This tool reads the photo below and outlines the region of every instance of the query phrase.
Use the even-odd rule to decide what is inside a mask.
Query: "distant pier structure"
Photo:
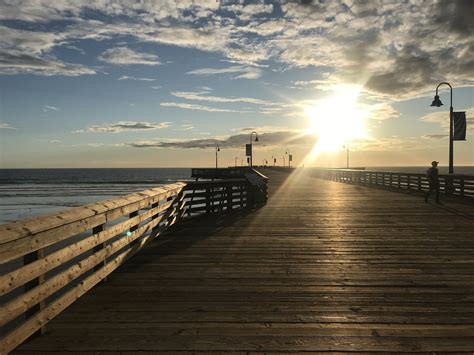
[[[276,169],[268,168],[193,169],[192,175],[197,181],[176,183],[50,215],[0,226],[0,353],[4,354],[173,352],[383,352],[472,352],[474,348],[474,175],[441,175],[444,205],[426,204],[420,194],[428,187],[424,175],[343,169]]]

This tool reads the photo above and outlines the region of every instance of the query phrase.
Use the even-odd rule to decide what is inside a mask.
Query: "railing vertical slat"
[[[24,265],[26,265],[38,260],[44,257],[44,249],[40,249],[36,251],[28,254],[23,257],[23,261]],[[23,287],[25,293],[38,286],[44,283],[45,279],[43,274],[38,277],[26,283]],[[37,304],[29,309],[25,312],[25,316],[27,319],[31,317],[45,308],[45,301],[43,300]],[[43,326],[37,331],[31,335],[40,335],[44,334],[45,330],[45,326]]]

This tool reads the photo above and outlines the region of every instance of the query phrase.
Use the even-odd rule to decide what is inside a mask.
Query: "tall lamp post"
[[[285,152],[286,155],[288,155],[288,165],[289,169],[291,167],[291,163],[290,159],[291,153],[289,149],[288,148]]]
[[[217,170],[218,167],[218,153],[220,150],[219,146],[217,145],[216,144],[215,151],[215,164]]]
[[[449,174],[453,174],[454,173],[453,164],[453,108],[452,101],[453,97],[452,92],[452,87],[449,83],[445,82],[441,82],[436,88],[436,93],[433,101],[431,105],[432,106],[437,107],[441,107],[443,104],[440,99],[438,94],[438,90],[441,85],[445,85],[449,86],[450,90],[450,118],[449,141]]]
[[[235,167],[237,167],[237,163],[238,157],[235,157],[234,162],[235,163]]]
[[[251,148],[250,157],[250,168],[254,167],[253,166],[253,139],[252,138],[254,133],[255,135],[255,139],[254,141],[257,142],[259,141],[257,132],[253,131],[252,131],[250,135],[250,144]]]
[[[347,143],[345,144],[346,152],[346,169],[349,169],[349,144]]]

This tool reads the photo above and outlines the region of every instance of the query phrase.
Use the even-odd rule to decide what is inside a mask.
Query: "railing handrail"
[[[426,172],[424,173],[401,172],[399,171],[391,171],[367,170],[355,169],[335,168],[316,168],[314,169],[325,171],[348,171],[362,173],[375,173],[394,174],[416,176],[426,176]],[[465,178],[467,177],[474,180],[474,175],[468,174],[439,174],[439,177],[450,177],[457,178],[461,177]]]
[[[429,190],[429,182],[426,174],[418,173],[413,173],[382,171],[373,171],[350,169],[315,169],[316,174],[325,178],[343,182],[387,187],[399,190],[417,191],[420,192]],[[439,174],[440,191],[446,194],[465,197],[471,200],[474,198],[474,175],[452,174]]]
[[[45,324],[89,290],[104,279],[130,257],[140,250],[149,242],[184,217],[205,213],[221,213],[243,208],[252,209],[266,202],[266,186],[258,191],[244,178],[211,181],[179,182],[71,209],[58,213],[6,224],[0,225],[0,266],[7,271],[0,274],[0,296],[6,296],[6,300],[0,309],[0,325],[6,335],[0,338],[0,354],[7,354],[34,333],[44,329]]]

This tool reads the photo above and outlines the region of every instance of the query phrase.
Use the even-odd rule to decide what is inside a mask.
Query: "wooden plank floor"
[[[155,242],[112,275],[107,282],[96,287],[48,325],[46,335],[36,338],[17,349],[17,353],[75,352],[80,353],[187,351],[280,352],[317,351],[364,352],[474,352],[474,226],[472,206],[450,201],[443,206],[428,204],[419,196],[317,179],[300,173],[289,174],[263,170],[270,178],[270,199],[268,204],[257,212],[226,219],[206,219],[184,225]]]

